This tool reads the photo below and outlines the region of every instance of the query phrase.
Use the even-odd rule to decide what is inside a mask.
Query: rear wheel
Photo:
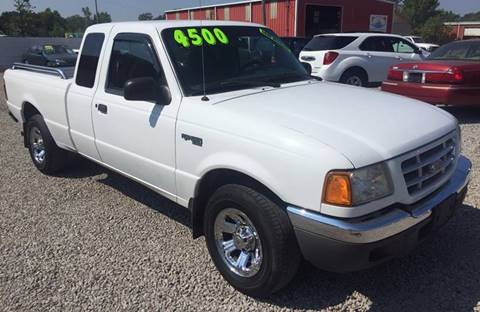
[[[365,87],[368,85],[368,78],[366,72],[361,69],[356,68],[352,68],[352,69],[347,70],[342,76],[340,80],[341,83],[350,85],[354,86]]]
[[[42,116],[37,114],[31,117],[27,122],[25,129],[25,134],[27,137],[27,142],[31,158],[38,170],[45,174],[53,174],[64,168],[68,156],[66,151],[59,148],[54,141],[44,121]]]
[[[286,212],[268,198],[252,189],[239,185],[227,185],[218,189],[209,201],[205,216],[204,225],[207,247],[214,263],[222,275],[233,287],[250,296],[257,297],[266,296],[284,287],[295,275],[298,269],[301,257],[292,226]]]

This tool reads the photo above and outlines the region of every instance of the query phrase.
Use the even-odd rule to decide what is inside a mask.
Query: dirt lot
[[[480,176],[475,169],[466,202],[454,219],[432,240],[425,243],[411,255],[366,271],[341,275],[324,272],[305,265],[292,284],[282,292],[262,301],[251,299],[235,291],[223,280],[210,261],[203,239],[192,240],[188,224],[189,216],[185,210],[139,185],[88,161],[82,161],[59,177],[42,176],[32,165],[17,129],[7,113],[1,93],[0,107],[0,310],[8,311],[123,310],[231,310],[235,311],[256,310],[271,310],[426,311],[480,311]],[[471,158],[475,166],[480,163],[480,109],[449,109],[462,123],[464,153]]]

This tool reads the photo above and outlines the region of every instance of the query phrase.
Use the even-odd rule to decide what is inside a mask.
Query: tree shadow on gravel
[[[466,205],[462,205],[453,219],[418,248],[409,256],[392,260],[378,267],[355,273],[339,274],[321,271],[308,264],[304,264],[299,273],[291,284],[279,293],[272,296],[265,301],[278,306],[293,309],[322,309],[338,305],[341,310],[344,302],[349,301],[349,307],[355,306],[358,310],[368,308],[373,311],[471,311],[480,300],[480,234],[478,230],[480,222],[480,209]],[[362,295],[368,298],[367,302],[363,301]]]
[[[63,170],[54,175],[62,178],[79,179],[84,178],[91,177],[107,172],[109,172],[109,170],[81,156],[73,154],[70,154],[69,157],[70,157],[68,166]]]
[[[191,227],[190,214],[188,210],[157,193],[146,187],[132,180],[112,171],[100,167],[107,176],[96,181],[113,188],[125,195],[144,205],[189,228]]]
[[[480,123],[480,104],[479,107],[442,107],[443,109],[453,115],[458,119],[460,124],[476,124]]]
[[[107,175],[96,180],[98,182],[108,186],[137,201],[185,226],[190,228],[190,212],[186,209],[146,187],[126,177],[85,158],[79,156],[73,155],[72,164],[62,171],[55,175],[58,177],[77,179],[97,176],[103,174]]]

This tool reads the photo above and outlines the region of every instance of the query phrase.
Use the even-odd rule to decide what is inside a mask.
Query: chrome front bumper
[[[394,207],[383,213],[375,213],[367,218],[363,217],[351,219],[344,219],[331,217],[296,207],[290,206],[287,209],[289,217],[295,230],[309,233],[337,241],[346,243],[363,244],[377,242],[396,235],[422,222],[430,217],[433,209],[453,195],[460,192],[465,188],[469,181],[472,164],[466,157],[460,156],[457,166],[450,180],[438,190],[431,195],[415,204],[407,207]]]

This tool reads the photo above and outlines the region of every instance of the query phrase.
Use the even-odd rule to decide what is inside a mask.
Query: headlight
[[[345,206],[355,206],[388,196],[393,193],[393,187],[387,166],[383,163],[378,164],[355,170],[349,171],[333,171],[328,174],[325,182],[323,198],[323,202],[334,205]]]

